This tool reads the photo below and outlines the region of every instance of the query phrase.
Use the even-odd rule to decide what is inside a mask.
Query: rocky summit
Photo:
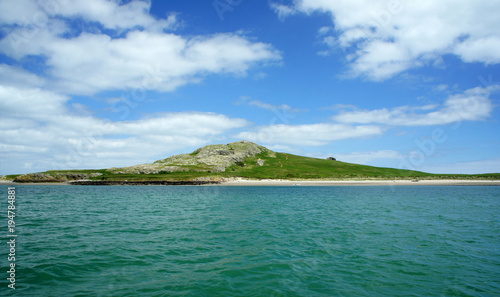
[[[302,156],[285,153],[275,152],[255,143],[246,141],[240,141],[227,144],[210,145],[197,149],[190,153],[172,156],[152,163],[118,168],[100,169],[64,170],[50,170],[45,172],[6,176],[2,182],[11,181],[23,183],[30,182],[36,183],[67,182],[73,184],[98,185],[120,185],[124,184],[137,185],[153,184],[158,185],[196,185],[217,183],[232,179],[278,179],[295,180],[318,179],[382,179],[386,180],[405,179],[413,180],[428,179],[498,179],[499,174],[467,175],[438,175],[417,171],[362,165],[339,161],[332,157],[322,159]]]
[[[111,168],[107,170],[117,174],[122,173],[145,174],[167,172],[194,171],[203,172],[223,172],[229,167],[244,162],[246,158],[262,154],[268,157],[275,157],[276,153],[264,147],[252,142],[246,141],[232,142],[234,143],[224,144],[210,145],[197,149],[189,154],[185,154],[175,155],[165,159],[159,160],[151,164],[143,164],[120,168]],[[264,161],[259,158],[257,165],[262,166]]]

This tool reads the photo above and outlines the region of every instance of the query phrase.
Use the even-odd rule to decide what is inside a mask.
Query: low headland
[[[51,170],[44,172],[19,175],[9,175],[0,177],[0,183],[52,184],[85,185],[225,185],[229,186],[250,185],[303,185],[409,185],[500,185],[500,173],[470,175],[460,174],[435,174],[418,171],[360,165],[338,161],[332,157],[325,159],[312,158],[285,153],[275,152],[252,142],[240,141],[227,144],[209,145],[198,149],[188,154],[177,155],[151,163],[125,167],[90,170]]]

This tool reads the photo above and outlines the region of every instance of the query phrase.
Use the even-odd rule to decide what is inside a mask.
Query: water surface
[[[452,187],[448,186],[388,187],[243,187],[197,186],[47,186],[26,185],[16,186],[18,213],[16,218],[18,239],[16,263],[17,287],[15,291],[8,289],[5,272],[0,291],[15,296],[377,296],[500,296],[500,187]],[[0,186],[3,194],[1,230],[6,234],[7,186]],[[8,245],[0,249],[2,267],[7,267]]]

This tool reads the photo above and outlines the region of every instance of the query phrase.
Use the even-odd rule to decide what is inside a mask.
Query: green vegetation
[[[152,163],[123,168],[102,169],[94,170],[52,170],[42,173],[36,173],[25,175],[14,175],[6,176],[6,179],[21,182],[57,182],[86,179],[91,180],[124,181],[155,181],[162,180],[185,181],[205,179],[218,180],[227,178],[270,179],[284,179],[293,180],[316,179],[334,180],[357,179],[500,179],[500,173],[472,175],[448,174],[434,174],[416,171],[360,165],[338,161],[306,157],[283,153],[277,153],[250,142],[238,142],[233,144],[208,146],[199,149],[190,154],[178,155]],[[217,171],[215,166],[221,162],[228,165]],[[208,160],[213,163],[207,165]],[[168,166],[163,164],[170,162]]]
[[[21,174],[15,174],[11,175],[6,175],[5,178],[7,180],[13,180],[19,176],[21,176]]]
[[[415,171],[375,167],[314,158],[305,157],[283,153],[276,153],[274,157],[270,157],[264,154],[260,154],[245,160],[245,166],[234,165],[228,168],[224,173],[224,177],[242,177],[256,179],[342,179],[365,178],[377,178],[384,179],[397,177],[422,178],[432,176],[432,174]],[[265,161],[261,167],[256,164],[259,158]]]

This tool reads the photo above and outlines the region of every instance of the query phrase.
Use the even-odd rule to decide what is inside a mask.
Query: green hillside
[[[276,153],[276,157],[270,157],[263,154],[246,159],[245,164],[235,164],[226,170],[225,176],[243,177],[261,179],[312,179],[375,178],[410,177],[418,177],[430,176],[430,174],[420,172],[368,166],[329,160],[306,157],[283,153]],[[258,166],[256,163],[259,158],[265,161],[262,166]]]
[[[92,180],[121,181],[176,180],[200,180],[207,179],[212,180],[232,178],[267,179],[289,179],[293,180],[312,179],[451,179],[500,179],[500,174],[464,175],[441,174],[437,175],[423,172],[361,165],[332,160],[313,158],[284,153],[278,153],[251,142],[241,141],[223,145],[211,145],[200,148],[189,154],[182,154],[163,159],[150,164],[144,164],[127,167],[93,170],[63,170],[6,177],[19,182],[56,182],[85,179]]]

